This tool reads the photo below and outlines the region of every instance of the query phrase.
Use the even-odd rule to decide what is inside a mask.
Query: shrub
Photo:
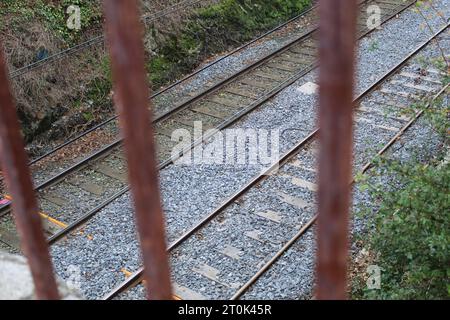
[[[374,228],[369,241],[371,249],[377,253],[377,263],[382,269],[382,290],[365,291],[365,298],[392,299],[444,299],[450,296],[449,278],[450,274],[450,207],[449,187],[450,183],[450,164],[444,162],[429,164],[422,164],[412,163],[404,164],[381,159],[382,173],[396,176],[395,188],[391,191],[386,192],[384,187],[373,188],[373,197],[382,198],[380,209],[374,219]]]

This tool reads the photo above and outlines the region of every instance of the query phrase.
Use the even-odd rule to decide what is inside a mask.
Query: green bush
[[[382,268],[381,290],[363,290],[364,282],[356,278],[353,290],[354,298],[379,299],[449,299],[450,292],[450,164],[446,158],[448,150],[448,118],[449,110],[441,99],[437,99],[424,113],[423,124],[429,127],[434,134],[426,139],[440,139],[438,145],[443,146],[429,159],[415,159],[400,161],[382,157],[374,161],[376,170],[372,170],[371,177],[384,176],[383,183],[367,183],[369,176],[358,178],[364,181],[360,186],[363,190],[368,188],[371,198],[380,203],[376,215],[372,215],[373,209],[362,209],[362,216],[370,219],[369,223],[373,228],[369,233],[369,237],[364,240],[365,246],[369,247],[374,257],[373,263]],[[385,177],[389,177],[388,183]]]

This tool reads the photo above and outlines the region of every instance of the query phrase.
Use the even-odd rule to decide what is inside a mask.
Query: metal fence
[[[356,31],[357,0],[320,0],[320,129],[321,152],[319,170],[319,202],[317,272],[317,299],[344,299],[346,295],[347,228],[351,173],[352,135],[352,108],[354,61],[354,42]],[[149,299],[172,299],[169,266],[166,251],[164,220],[160,197],[154,138],[148,102],[149,92],[144,64],[144,52],[141,37],[142,31],[139,18],[136,0],[105,0],[104,4],[107,37],[112,64],[115,103],[121,124],[129,171],[129,176],[145,269],[145,278]],[[13,199],[12,206],[23,252],[29,263],[38,299],[58,299],[59,295],[47,245],[42,228],[15,107],[8,80],[8,74],[3,55],[0,49],[0,158],[7,186]]]

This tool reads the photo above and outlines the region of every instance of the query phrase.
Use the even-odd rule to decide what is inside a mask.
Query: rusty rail
[[[129,171],[129,179],[135,207],[138,228],[145,269],[144,276],[147,284],[148,298],[153,299],[171,299],[170,273],[166,253],[166,248],[163,213],[161,206],[153,129],[151,125],[151,116],[148,106],[149,88],[147,84],[144,63],[144,53],[143,44],[141,39],[142,31],[140,24],[136,0],[111,0],[103,2],[106,20],[107,37],[111,56],[115,95],[114,98],[123,136]]]
[[[28,261],[35,287],[35,294],[38,299],[50,299],[54,300],[59,298],[58,292],[46,240],[44,236],[29,170],[27,157],[25,152],[14,102],[11,92],[2,48],[0,46],[0,158],[1,166],[4,171],[6,184],[14,200],[12,206],[15,221],[21,241],[21,248]]]
[[[318,208],[319,213],[318,222],[317,281],[316,295],[318,299],[345,299],[347,289],[346,284],[348,240],[348,214],[350,198],[350,186],[352,166],[352,108],[354,77],[354,53],[356,33],[357,0],[320,0],[319,8],[320,22],[320,46],[319,50],[320,60],[320,83],[319,136],[320,144]]]

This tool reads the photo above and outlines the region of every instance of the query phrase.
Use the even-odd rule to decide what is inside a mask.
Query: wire
[[[188,5],[192,6],[200,2],[202,2],[202,0],[186,0],[178,3],[170,7],[166,8],[151,15],[144,17],[143,18],[144,22],[148,22],[156,20],[168,14],[179,10],[186,7]],[[183,7],[178,9],[175,7],[181,6],[179,5],[183,5]],[[149,19],[149,21],[146,20]]]

